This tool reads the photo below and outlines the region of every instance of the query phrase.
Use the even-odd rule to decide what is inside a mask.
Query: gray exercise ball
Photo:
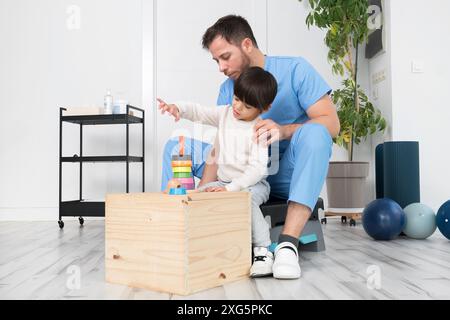
[[[406,222],[405,227],[403,231],[408,237],[416,239],[425,239],[432,235],[436,229],[436,216],[434,211],[429,207],[423,204],[419,203],[413,203],[404,208],[404,210],[406,217]]]

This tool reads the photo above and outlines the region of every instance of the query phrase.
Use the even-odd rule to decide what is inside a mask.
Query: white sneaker
[[[254,247],[253,252],[254,254],[253,263],[250,270],[250,277],[262,277],[272,275],[273,259],[273,253],[269,251],[267,247]]]
[[[275,260],[273,266],[273,274],[274,278],[281,279],[298,279],[301,275],[301,271],[298,259],[299,258],[297,249],[292,243],[288,242],[283,242],[278,244],[274,251],[275,255]]]

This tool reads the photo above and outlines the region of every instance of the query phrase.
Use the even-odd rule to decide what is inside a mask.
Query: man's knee
[[[305,148],[313,152],[316,151],[322,151],[331,150],[332,144],[332,139],[327,129],[324,125],[315,123],[308,123],[297,129],[291,141],[293,143],[298,147]]]

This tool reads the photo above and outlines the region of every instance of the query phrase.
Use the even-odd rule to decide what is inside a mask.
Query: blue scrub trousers
[[[283,153],[279,155],[279,168],[278,172],[268,176],[267,180],[271,188],[271,195],[280,198],[287,199],[306,206],[313,210],[322,189],[328,170],[329,161],[332,151],[332,139],[327,129],[321,124],[308,123],[298,128],[292,137],[287,148]],[[193,169],[193,176],[201,178],[204,170],[205,162],[212,147],[213,146],[198,140],[185,138],[185,154],[192,155]],[[168,141],[165,146],[163,158],[162,173],[162,184],[161,189],[165,191],[168,181],[172,179],[171,158],[172,155],[177,155],[179,150],[178,138],[173,138]]]

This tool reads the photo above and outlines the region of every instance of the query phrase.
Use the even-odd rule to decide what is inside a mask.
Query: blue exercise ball
[[[440,207],[436,216],[436,223],[438,228],[443,235],[448,239],[450,239],[450,200],[446,202]]]
[[[413,203],[404,208],[406,219],[406,223],[403,231],[408,237],[416,239],[426,239],[434,233],[436,229],[436,215],[432,209],[425,204],[417,203]]]
[[[406,220],[404,212],[398,203],[388,198],[383,198],[381,199],[377,199],[368,204],[366,208],[364,209],[362,217],[362,222],[364,229],[367,233],[370,236],[376,240],[391,240],[398,236],[402,231],[405,225]]]

